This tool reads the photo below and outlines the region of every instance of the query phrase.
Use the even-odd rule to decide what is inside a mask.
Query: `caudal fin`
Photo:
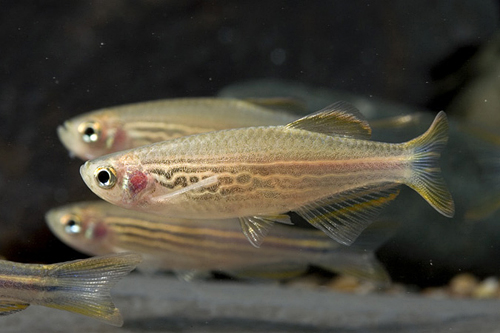
[[[416,191],[433,207],[444,216],[453,217],[455,209],[452,197],[441,175],[441,170],[438,164],[439,157],[448,140],[448,121],[445,113],[441,110],[437,115],[429,129],[422,135],[406,143],[409,149],[413,149],[412,164],[412,173],[406,184]]]
[[[111,299],[110,290],[119,280],[133,270],[141,260],[141,256],[137,254],[127,253],[121,253],[56,264],[49,271],[49,279],[53,279],[54,289],[50,291],[50,302],[42,304],[45,306],[78,313],[101,320],[109,324],[116,326],[122,326],[123,320],[118,309],[116,308]]]

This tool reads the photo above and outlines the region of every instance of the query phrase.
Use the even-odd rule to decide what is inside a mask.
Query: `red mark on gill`
[[[148,181],[147,175],[140,171],[133,171],[129,176],[128,182],[129,190],[132,195],[135,195],[142,191],[147,185],[147,179]]]
[[[104,238],[107,234],[107,228],[105,224],[98,222],[100,223],[96,223],[93,228],[93,237],[96,239],[100,239]]]
[[[116,132],[114,133],[112,145],[110,148],[114,151],[122,150],[130,148],[129,146],[128,137],[126,132],[120,128],[117,128]]]

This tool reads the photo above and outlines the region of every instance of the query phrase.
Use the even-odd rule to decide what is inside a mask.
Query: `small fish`
[[[189,279],[209,271],[221,271],[238,277],[251,278],[270,278],[281,279],[288,278],[301,274],[312,264],[336,272],[354,275],[373,281],[385,283],[389,281],[389,276],[374,256],[373,251],[390,236],[389,228],[369,228],[352,247],[348,247],[334,242],[319,230],[276,225],[269,234],[260,249],[251,246],[240,230],[236,220],[187,220],[170,218],[124,209],[102,201],[76,203],[53,209],[46,214],[46,220],[53,233],[66,244],[82,252],[93,255],[127,251],[143,254],[144,262],[141,268],[148,270],[162,269],[175,271],[182,278]]]
[[[115,326],[122,326],[123,321],[119,311],[111,301],[110,290],[117,281],[133,270],[141,260],[140,254],[122,253],[86,259],[47,265],[39,264],[25,264],[2,260],[0,262],[0,315],[9,315],[26,309],[30,304],[34,304],[79,313],[100,320]]]
[[[188,135],[224,129],[253,126],[285,124],[294,120],[299,117],[278,110],[299,110],[304,107],[295,100],[279,98],[269,99],[250,99],[246,100],[215,98],[187,98],[183,99],[170,99],[131,104],[107,108],[83,114],[67,121],[57,129],[59,137],[64,146],[73,154],[84,160],[90,159],[114,152]]]
[[[94,193],[111,203],[127,208],[173,217],[199,219],[216,219],[239,218],[244,233],[254,246],[259,246],[274,221],[291,223],[285,212],[293,211],[340,243],[348,245],[372,222],[379,210],[399,195],[398,185],[405,184],[415,190],[436,210],[447,217],[454,216],[454,202],[442,178],[438,162],[440,152],[447,142],[448,121],[444,112],[439,112],[430,128],[422,135],[407,142],[396,144],[369,141],[371,128],[357,109],[343,101],[283,126],[254,127],[211,132],[171,140],[112,154],[86,162],[80,169],[83,180]]]

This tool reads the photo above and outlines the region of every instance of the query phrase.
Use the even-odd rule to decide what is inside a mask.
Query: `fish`
[[[32,304],[73,312],[94,318],[115,326],[122,326],[123,320],[120,313],[111,300],[110,291],[117,281],[132,271],[141,260],[141,255],[130,253],[120,253],[86,259],[53,264],[26,264],[3,260],[0,260],[0,315],[8,315],[16,313],[25,309]]]
[[[152,214],[124,209],[102,201],[78,202],[51,209],[45,217],[50,230],[62,241],[69,246],[81,252],[91,255],[133,251],[142,255],[144,261],[140,268],[148,272],[163,270],[173,271],[181,278],[187,280],[205,276],[212,271],[224,273],[236,277],[248,279],[288,279],[304,273],[311,264],[333,272],[349,274],[378,283],[384,284],[389,282],[390,278],[383,266],[374,256],[374,252],[391,234],[392,227],[385,224],[369,228],[356,244],[350,247],[334,242],[321,231],[313,228],[302,228],[280,225],[275,226],[268,235],[265,243],[258,249],[250,245],[240,230],[237,218],[233,221],[208,219],[194,220],[167,218]]]
[[[224,129],[253,126],[286,124],[299,117],[284,111],[299,111],[305,108],[299,101],[285,98],[251,99],[242,100],[227,98],[176,98],[130,104],[100,109],[80,115],[66,121],[56,129],[59,137],[63,145],[74,155],[84,160],[95,158],[103,155],[160,141],[168,140],[187,135]]]
[[[243,232],[254,246],[259,247],[274,222],[291,223],[286,212],[294,212],[338,242],[350,245],[374,219],[382,208],[397,197],[400,185],[405,184],[417,192],[440,213],[448,217],[454,216],[454,202],[441,175],[438,160],[448,138],[448,124],[446,114],[440,111],[427,131],[415,139],[401,143],[370,142],[371,128],[359,111],[347,102],[339,102],[283,126],[264,126],[225,130],[188,136],[111,154],[85,162],[80,169],[81,178],[95,194],[108,202],[122,207],[171,217],[201,219],[221,219],[238,218]]]

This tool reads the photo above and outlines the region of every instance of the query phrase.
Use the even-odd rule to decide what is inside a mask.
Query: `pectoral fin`
[[[9,315],[26,309],[29,305],[28,303],[19,302],[5,301],[0,301],[0,316],[5,315]]]
[[[333,104],[321,110],[286,125],[287,128],[296,128],[314,132],[324,133],[328,135],[343,136],[361,139],[369,140],[371,136],[371,129],[368,123],[364,117],[355,107],[348,103],[342,101]]]
[[[241,217],[239,218],[242,231],[247,238],[253,246],[259,248],[268,232],[274,224],[274,222],[278,222],[286,224],[291,224],[289,216],[285,215],[277,215],[273,216],[253,216]]]
[[[315,227],[323,231],[330,237],[342,244],[348,245],[352,244],[363,230],[372,223],[379,212],[385,205],[396,198],[399,193],[398,184],[389,183],[385,183],[374,186],[364,187],[340,193],[336,195],[322,199],[304,206],[296,210],[297,213]]]

